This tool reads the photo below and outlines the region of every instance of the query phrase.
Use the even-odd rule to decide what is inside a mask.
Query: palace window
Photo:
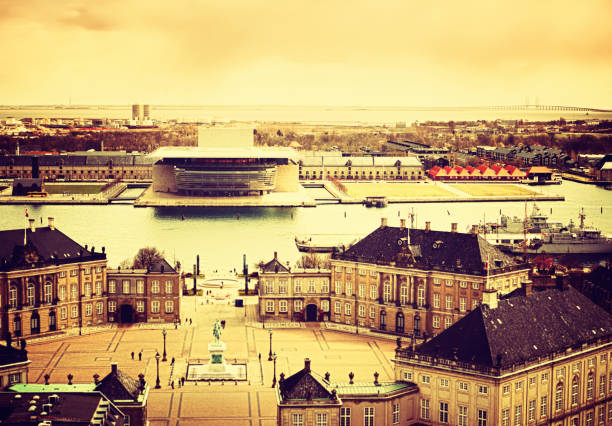
[[[301,413],[297,413],[299,414],[292,414],[292,426],[303,426],[304,424],[303,414]]]
[[[327,300],[321,300],[321,308],[323,312],[329,312],[330,310],[330,302]]]
[[[535,399],[529,401],[528,410],[528,420],[530,421],[534,421],[536,416],[535,413],[536,405],[536,401]]]
[[[587,378],[586,395],[587,400],[589,400],[593,399],[594,391],[594,377],[593,373],[589,373]]]
[[[283,279],[279,281],[279,294],[286,294],[287,292],[287,280],[285,279]]]
[[[137,293],[140,294],[144,294],[144,280],[137,280],[136,285],[137,283]]]
[[[342,285],[341,281],[336,280],[335,283],[335,294],[339,295],[342,294]]]
[[[452,318],[450,317],[445,317],[444,322],[445,322],[444,327],[446,329],[450,328],[452,324]]]
[[[335,314],[340,314],[341,312],[341,302],[336,301],[334,305],[334,310]]]
[[[85,315],[87,316],[91,316],[93,311],[91,303],[87,303],[86,305],[85,303]]]
[[[433,328],[437,329],[440,328],[440,318],[438,315],[434,315],[432,318],[432,324]]]
[[[96,281],[95,286],[96,295],[102,295],[102,281]]]
[[[47,281],[44,286],[44,301],[47,303],[51,303],[52,301],[52,284],[51,282]]]
[[[99,316],[100,315],[103,313],[103,302],[97,302],[96,307],[96,312]]]
[[[321,288],[321,293],[329,294],[329,282],[327,279],[323,279],[322,281]]]
[[[451,295],[446,295],[445,300],[445,308],[448,310],[452,310],[453,308],[453,296]]]
[[[114,280],[109,280],[108,283],[108,289],[109,293],[115,293],[116,291],[116,281]]]
[[[360,284],[358,288],[358,294],[360,298],[364,298],[365,297],[366,287],[364,284]]]
[[[571,405],[576,405],[578,404],[579,396],[579,385],[578,378],[574,377],[572,381],[571,390]]]
[[[479,384],[478,389],[479,394],[484,395],[488,395],[488,386],[484,385],[480,385]]]
[[[78,317],[78,306],[74,305],[71,308],[71,317],[74,318]]]
[[[428,420],[430,416],[430,412],[429,401],[428,399],[423,399],[423,397],[420,401],[420,418],[426,420]]]
[[[373,285],[371,286],[370,287],[370,299],[375,300],[378,298],[378,291],[377,286]]]
[[[110,313],[112,313],[116,312],[116,302],[114,301],[108,301],[108,312]]]
[[[375,319],[376,314],[376,310],[374,306],[370,306],[370,317],[371,319]]]
[[[599,389],[599,393],[600,395],[604,395],[606,391],[606,378],[605,374],[601,375],[600,374]]]
[[[152,294],[159,294],[160,292],[160,284],[159,280],[154,280],[152,281],[151,290]]]
[[[478,426],[486,426],[487,424],[487,410],[478,409]]]
[[[17,306],[17,290],[16,286],[12,285],[11,286],[9,290],[9,304],[10,308],[16,308]]]
[[[347,282],[345,286],[346,294],[348,296],[352,296],[353,294],[352,287],[352,283]]]
[[[425,304],[425,289],[423,286],[419,286],[417,290],[417,303],[419,307],[423,307]]]
[[[364,426],[374,426],[374,407],[364,407]]]
[[[288,310],[288,305],[287,300],[280,300],[279,303],[279,312],[284,313],[286,313]]]
[[[383,299],[384,303],[388,303],[391,299],[391,285],[389,281],[385,281],[383,287]]]
[[[294,312],[300,312],[303,308],[303,301],[301,300],[294,300],[293,304],[294,306]]]
[[[166,280],[165,283],[165,293],[168,294],[172,294],[173,292],[173,281],[171,280]]]
[[[67,309],[64,307],[63,306],[60,310],[60,318],[62,319],[66,319],[67,317]]]
[[[366,310],[364,305],[359,305],[359,316],[361,317],[365,317],[366,313]]]
[[[91,283],[85,283],[84,288],[85,286],[85,296],[87,297],[91,297]]]
[[[274,301],[272,300],[267,300],[266,303],[266,312],[269,313],[274,313]]]
[[[515,426],[520,426],[522,423],[522,405],[519,405],[515,406],[515,420],[514,422]]]
[[[35,302],[35,291],[34,284],[32,283],[28,283],[27,288],[27,304],[30,306],[34,306]]]
[[[347,407],[342,407],[340,411],[340,426],[351,426],[351,408]]]
[[[295,280],[294,285],[294,293],[301,293],[302,291],[302,284],[301,280]]]
[[[467,426],[467,416],[468,418],[467,406],[458,406],[458,426]]]
[[[351,315],[351,306],[353,306],[349,303],[345,303],[345,315]]]
[[[506,408],[502,410],[502,420],[501,425],[504,426],[510,426],[510,409]]]
[[[401,287],[400,288],[400,302],[402,305],[406,305],[408,302],[408,285],[407,287],[406,283],[402,283]]]
[[[316,416],[316,426],[327,426],[327,413],[317,413]]]
[[[448,280],[447,278],[445,282],[446,286],[451,287],[453,286],[453,281],[449,279]]]
[[[77,299],[77,286],[76,284],[72,284],[71,287],[71,299],[73,300]]]
[[[547,409],[548,405],[547,400],[547,396],[542,396],[540,402],[540,417],[546,417],[547,415]]]
[[[165,301],[165,313],[172,313],[174,309],[173,308],[173,301],[169,300],[171,301]]]
[[[466,382],[459,382],[458,385],[459,391],[462,391],[467,392],[469,389],[469,384]]]
[[[436,308],[440,308],[440,294],[438,293],[434,293],[433,296],[433,307]]]
[[[466,302],[466,298],[464,297],[460,297],[459,299],[459,303],[460,311],[465,313],[467,304]]]
[[[563,407],[563,385],[564,384],[560,383],[556,386],[555,391],[555,411],[560,411]]]
[[[141,300],[138,300],[136,304],[136,308],[137,312],[142,313],[144,312],[145,304],[145,302]]]
[[[158,301],[152,301],[151,304],[151,312],[154,313],[159,313],[160,311],[160,302]]]

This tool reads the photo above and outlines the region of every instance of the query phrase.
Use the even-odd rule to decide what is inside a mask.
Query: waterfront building
[[[53,217],[49,219],[48,226],[36,228],[33,219],[29,219],[29,229],[23,229],[0,231],[0,284],[0,299],[5,302],[0,305],[1,328],[4,336],[23,337],[50,333],[69,328],[96,325],[106,322],[106,257],[104,246],[97,253],[94,247],[83,247],[55,228]]]
[[[399,157],[395,156],[352,156],[348,157],[340,156],[320,155],[322,156],[304,156],[299,162],[299,178],[305,180],[317,180],[333,178],[343,180],[417,180],[425,179],[422,165],[418,158],[414,156]]]
[[[278,259],[276,251],[272,260],[261,266],[259,274],[259,302],[260,316],[265,319],[281,319],[289,321],[329,321],[330,302],[329,298],[330,280],[330,269],[310,269],[290,268],[288,264],[283,265]]]
[[[56,333],[68,329],[96,326],[110,322],[152,321],[173,322],[180,316],[180,290],[179,275],[163,260],[148,270],[113,271],[113,277],[110,282],[107,275],[107,260],[104,246],[97,252],[95,247],[82,246],[56,228],[53,218],[49,218],[48,227],[36,227],[33,219],[29,219],[29,228],[0,231],[0,296],[0,316],[2,337],[28,337]]]
[[[111,269],[107,270],[108,288],[108,321],[125,323],[140,322],[178,322],[180,315],[180,306],[181,288],[179,274],[163,259],[147,269]]]
[[[529,266],[516,262],[480,237],[475,227],[470,233],[457,233],[457,225],[453,224],[450,232],[431,230],[428,221],[425,229],[409,229],[402,218],[400,227],[387,227],[387,219],[382,219],[381,226],[346,251],[331,254],[331,270],[293,270],[279,261],[277,255],[261,269],[259,294],[260,314],[264,319],[278,318],[309,321],[328,321],[331,328],[336,323],[370,331],[409,337],[415,331],[418,338],[438,334],[479,305],[486,288],[505,295],[520,287],[520,283],[528,279]]]
[[[390,140],[386,142],[388,147],[397,151],[404,151],[416,155],[421,162],[430,161],[434,161],[439,162],[439,166],[453,165],[454,161],[453,155],[449,149],[441,147],[433,147],[429,145],[421,143],[409,141],[392,141]]]
[[[6,345],[0,345],[0,389],[10,386],[16,383],[28,382],[28,371],[30,362],[24,346],[20,348],[16,348],[13,346],[11,338],[7,338]]]
[[[418,388],[414,383],[398,381],[390,382],[379,382],[377,372],[370,382],[354,382],[353,375],[349,375],[349,382],[340,383],[332,381],[328,372],[324,377],[311,371],[310,360],[306,357],[303,369],[286,378],[282,372],[276,389],[277,407],[277,422],[278,426],[314,425],[414,425]]]
[[[384,217],[379,227],[346,251],[332,255],[330,297],[331,306],[330,321],[400,335],[416,333],[416,337],[430,336],[440,333],[480,304],[485,290],[489,289],[502,294],[508,293],[519,287],[521,282],[527,280],[529,269],[527,265],[516,262],[480,237],[474,227],[470,233],[457,233],[457,224],[452,224],[451,232],[431,230],[427,221],[425,229],[407,228],[403,218],[399,227],[388,226]]]
[[[417,412],[419,424],[496,425],[548,424],[557,425],[583,425],[610,424],[612,417],[612,317],[571,287],[567,287],[561,282],[559,288],[533,293],[526,287],[523,294],[499,301],[494,292],[488,292],[484,303],[444,332],[420,345],[396,349],[394,362],[396,380],[411,381],[419,385]]]

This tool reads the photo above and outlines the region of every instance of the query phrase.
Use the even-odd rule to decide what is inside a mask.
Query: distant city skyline
[[[1,1],[0,36],[5,42],[3,48],[4,67],[0,71],[0,105],[130,105],[137,102],[158,105],[297,105],[442,107],[465,106],[516,105],[529,104],[581,106],[609,109],[612,105],[612,28],[607,24],[612,13],[612,2],[600,0],[582,3],[561,0],[494,2],[480,0],[428,3],[397,1],[284,2],[271,0],[264,3],[207,1],[175,4],[137,0],[122,1],[112,0],[97,4],[79,0],[58,3],[41,0]]]

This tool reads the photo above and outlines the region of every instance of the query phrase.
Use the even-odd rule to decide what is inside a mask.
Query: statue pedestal
[[[227,367],[224,359],[223,354],[226,349],[226,344],[221,341],[209,343],[208,348],[211,358],[208,370],[212,373],[224,373]]]

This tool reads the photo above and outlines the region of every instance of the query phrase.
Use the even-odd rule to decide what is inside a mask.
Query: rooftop
[[[162,147],[150,154],[151,157],[164,159],[171,158],[181,159],[188,158],[260,158],[264,159],[268,158],[273,159],[279,158],[286,159],[297,159],[297,155],[296,151],[288,147],[276,147],[272,148],[256,147],[243,147],[239,148],[235,147],[218,148],[214,147],[209,148],[201,147]]]
[[[409,359],[421,356],[429,357],[434,363],[438,360],[446,360],[452,363],[463,363],[482,368],[505,369],[520,364],[563,353],[569,348],[580,349],[584,344],[588,344],[612,337],[612,317],[606,312],[573,288],[562,290],[554,289],[515,297],[499,301],[496,309],[491,309],[486,305],[481,305],[449,328],[413,351],[409,348],[397,349],[396,356],[400,359]]]

